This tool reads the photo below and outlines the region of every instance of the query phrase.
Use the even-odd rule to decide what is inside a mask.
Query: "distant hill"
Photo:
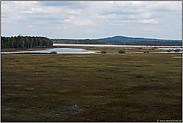
[[[95,39],[89,39],[92,40],[109,41],[113,41],[128,42],[135,42],[150,41],[177,41],[181,42],[183,40],[171,40],[159,39],[145,38],[135,38],[131,37],[119,36],[116,36],[112,37],[105,38]]]
[[[96,39],[51,39],[53,43],[71,44],[105,44],[122,45],[139,45],[156,46],[182,46],[182,40],[170,40],[160,39],[144,38],[124,37],[126,36],[115,36],[113,37],[104,38]]]

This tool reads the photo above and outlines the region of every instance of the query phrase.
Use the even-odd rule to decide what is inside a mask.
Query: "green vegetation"
[[[36,37],[32,36],[34,37],[27,36],[23,37],[23,36],[12,37],[14,36],[10,37],[2,37],[1,35],[1,47],[2,49],[7,48],[26,48],[41,47],[49,47],[53,46],[53,44],[51,40],[45,37]]]
[[[15,54],[1,55],[1,102],[1,120],[4,121],[152,121],[156,122],[158,120],[182,120],[182,54],[151,54],[143,53],[141,54],[101,54],[79,55],[44,54]]]

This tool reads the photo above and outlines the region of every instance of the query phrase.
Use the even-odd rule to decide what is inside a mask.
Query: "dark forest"
[[[34,37],[28,36],[22,36],[2,37],[1,35],[1,47],[2,49],[7,48],[26,48],[41,47],[48,47],[53,46],[53,44],[51,40],[45,37],[39,37],[35,36],[37,37],[32,36]]]

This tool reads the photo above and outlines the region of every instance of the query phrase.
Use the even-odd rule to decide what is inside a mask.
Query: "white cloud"
[[[22,11],[22,13],[32,13],[32,11]]]
[[[87,32],[92,33],[101,33],[101,31],[95,30],[87,30]]]
[[[169,38],[171,38],[167,36],[172,36],[172,38],[181,38],[182,36],[180,31],[182,30],[182,1],[54,1],[50,2],[40,1],[1,1],[1,25],[3,29],[1,34],[11,36],[13,31],[9,30],[16,30],[24,33],[25,31],[29,35],[37,33],[32,31],[33,27],[37,27],[36,29],[38,33],[44,34],[45,36],[52,37],[56,35],[60,36],[61,35],[55,31],[58,29],[66,36],[72,36],[70,37],[64,37],[67,38],[72,38],[76,37],[81,38],[85,36],[95,37],[96,38],[101,35],[105,37],[112,35],[116,33],[127,36],[130,35],[140,34],[140,36],[151,37],[151,31],[158,31],[157,37],[166,36]],[[149,33],[140,32],[145,30]],[[101,33],[97,32],[96,30],[100,30]],[[122,26],[124,28],[117,28]],[[144,27],[141,29],[142,25]],[[65,30],[62,32],[61,30]]]
[[[69,19],[64,19],[65,22],[72,22],[75,17],[76,16],[70,16]]]
[[[67,29],[67,27],[63,26],[59,26],[55,28],[59,29]]]
[[[35,13],[49,14],[58,13],[62,11],[62,8],[56,7],[48,7],[36,6],[38,7],[33,6],[32,8],[29,9],[31,10],[25,11],[22,12],[29,13],[34,13],[37,14]]]
[[[37,4],[39,2],[35,1],[11,1],[17,4],[20,4],[25,6],[26,5],[30,6],[28,5],[32,4]]]
[[[27,25],[29,26],[25,26],[31,28],[34,26],[32,25]]]
[[[112,25],[119,26],[123,26],[125,24],[110,24]]]
[[[67,12],[69,14],[80,14],[81,13],[81,9],[77,10],[78,9],[68,9],[64,11]]]
[[[88,19],[84,20],[79,20],[74,22],[74,25],[93,25],[94,23],[90,20],[86,20]]]
[[[167,11],[176,10],[180,10],[181,7],[182,9],[182,2],[180,1],[157,1],[159,2],[152,1],[154,2],[150,2],[149,6],[148,4],[148,8],[149,10],[162,11]]]
[[[107,17],[103,15],[101,15],[96,14],[91,16],[94,18],[105,19]]]
[[[157,23],[159,22],[154,19],[149,19],[147,20],[124,20],[120,22],[125,22],[123,23],[127,22],[131,22],[144,23]]]
[[[111,14],[107,15],[107,18],[116,18],[117,16],[117,14]]]
[[[158,28],[150,27],[148,28],[144,28],[145,31],[159,31],[159,29]]]
[[[144,23],[157,23],[159,22],[154,19],[150,19],[148,20],[140,20],[137,22]]]

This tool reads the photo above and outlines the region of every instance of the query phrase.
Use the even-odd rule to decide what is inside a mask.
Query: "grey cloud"
[[[80,1],[39,1],[39,4],[45,6],[65,6],[76,9],[83,9],[87,7],[85,3],[81,3]]]

